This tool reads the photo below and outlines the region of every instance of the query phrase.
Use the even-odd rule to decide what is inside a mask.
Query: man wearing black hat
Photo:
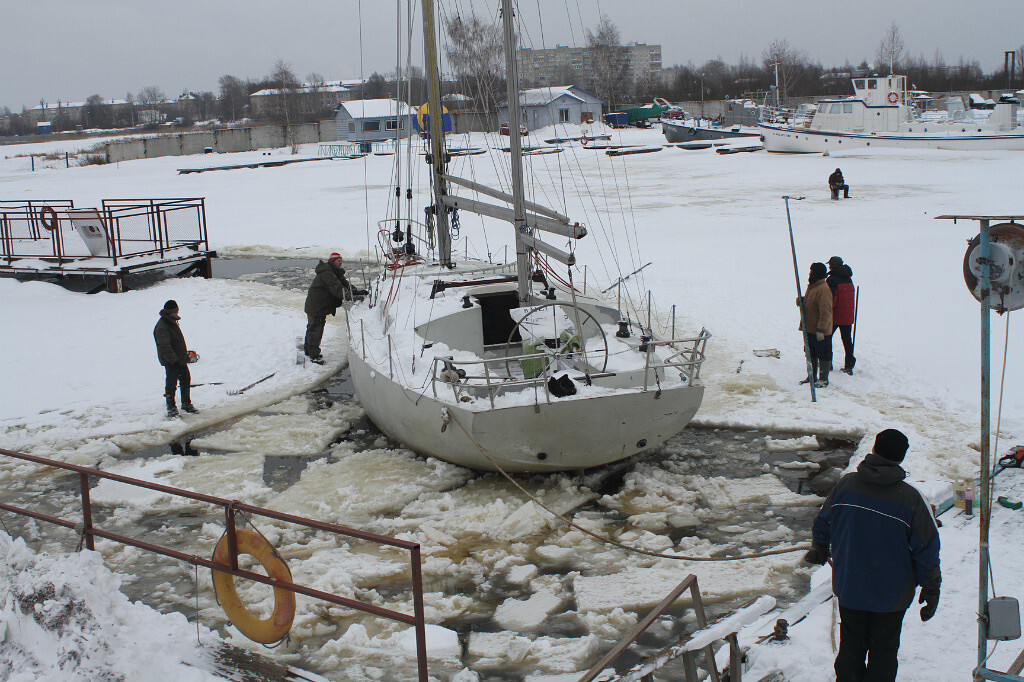
[[[175,300],[168,300],[159,314],[160,318],[153,330],[160,364],[164,367],[166,372],[165,391],[168,418],[179,416],[175,401],[176,386],[180,385],[181,407],[185,412],[194,413],[199,412],[192,404],[190,398],[190,372],[188,368],[189,352],[178,323],[180,319],[178,306]]]
[[[823,263],[816,262],[811,265],[808,280],[808,286],[802,298],[803,307],[800,328],[805,334],[811,369],[809,376],[799,383],[813,382],[816,388],[827,388],[832,364],[832,351],[831,336],[833,332],[833,298],[826,281],[827,269]]]
[[[873,449],[854,472],[843,476],[828,496],[814,522],[812,547],[803,559],[809,563],[824,564],[832,554],[832,583],[840,614],[840,648],[835,660],[836,682],[890,682],[896,680],[897,656],[903,619],[920,585],[921,621],[930,620],[938,606],[941,581],[939,558],[940,543],[937,526],[929,505],[915,488],[904,481],[906,473],[900,465],[908,447],[907,437],[896,429],[886,429],[877,435]]]
[[[845,362],[841,372],[852,375],[856,359],[854,355],[854,342],[852,334],[852,328],[856,318],[856,290],[852,281],[852,269],[838,256],[832,256],[828,262],[829,271],[826,281],[832,292],[833,298],[833,333],[839,329],[845,353]]]

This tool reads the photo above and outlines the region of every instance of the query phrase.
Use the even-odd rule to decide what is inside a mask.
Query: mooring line
[[[660,553],[629,546],[580,526],[547,506],[539,499],[524,488],[507,473],[468,431],[451,411],[449,411],[450,420],[455,422],[459,427],[490,463],[514,486],[547,512],[568,525],[604,543],[632,552],[657,558],[673,559],[691,561],[722,562],[743,560],[808,550],[811,546],[805,543],[791,547],[725,557],[692,556]]]

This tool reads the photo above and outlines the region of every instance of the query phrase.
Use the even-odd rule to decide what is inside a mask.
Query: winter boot
[[[853,356],[848,356],[845,363],[844,367],[841,371],[849,375],[852,375],[854,367],[856,360]]]
[[[819,371],[819,378],[814,384],[815,388],[823,388],[829,386],[828,376],[832,365],[831,361],[823,361],[820,362]]]
[[[191,414],[195,414],[199,412],[199,411],[194,405],[189,402],[182,402],[181,409],[186,412]]]
[[[174,418],[180,416],[175,402],[174,396],[165,394],[166,403],[167,407],[167,418]]]

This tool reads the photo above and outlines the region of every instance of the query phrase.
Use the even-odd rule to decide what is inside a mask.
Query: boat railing
[[[644,389],[648,386],[649,373],[653,370],[656,374],[659,369],[674,369],[680,372],[680,378],[691,384],[699,378],[700,368],[705,359],[705,352],[706,344],[712,335],[706,328],[702,328],[701,332],[695,337],[652,342],[648,344],[647,359],[645,366]],[[672,352],[668,357],[661,359],[653,352],[656,347],[670,348]]]

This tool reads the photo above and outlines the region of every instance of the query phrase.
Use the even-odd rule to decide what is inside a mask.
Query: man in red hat
[[[336,311],[344,302],[366,294],[366,290],[354,289],[345,276],[345,270],[341,267],[343,262],[341,255],[334,251],[326,262],[320,261],[315,270],[315,277],[308,290],[304,308],[308,320],[304,343],[304,353],[312,362],[323,365],[324,361],[320,347],[327,315],[334,315]]]

